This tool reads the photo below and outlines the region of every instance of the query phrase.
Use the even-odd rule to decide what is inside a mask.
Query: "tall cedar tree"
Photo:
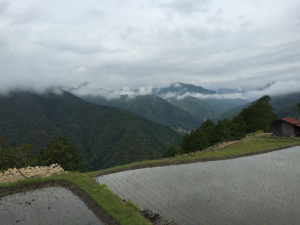
[[[32,153],[34,149],[32,144],[28,144],[24,143],[20,145],[20,147],[14,149],[12,152],[11,157],[12,155],[12,159],[18,166],[19,167],[27,167],[28,163],[34,163],[35,160],[34,157],[31,153]]]
[[[204,128],[198,128],[191,139],[189,147],[189,152],[193,152],[200,151],[208,147],[209,147],[210,143],[206,134],[203,129]]]
[[[222,142],[220,141],[226,140],[231,138],[230,133],[230,131],[228,127],[226,127],[226,125],[223,121],[219,120],[217,123],[216,128],[215,126],[214,132],[217,138],[217,142]]]
[[[189,151],[189,147],[191,139],[191,135],[188,133],[186,133],[182,139],[182,140],[179,145],[179,146],[182,150],[183,153],[188,153]],[[191,134],[195,131],[193,130],[192,129]]]
[[[11,157],[12,147],[7,143],[5,138],[3,137],[1,137],[0,140],[0,171],[3,170],[7,169],[14,165],[11,160]]]
[[[272,121],[276,119],[276,115],[274,112],[274,108],[268,103],[271,101],[271,97],[267,95],[266,95],[251,104],[248,108],[244,108],[241,113],[242,116],[247,125],[246,132],[247,133],[249,133],[254,132],[258,130],[263,130],[264,132],[269,131],[269,125]]]
[[[215,130],[216,124],[210,119],[207,120],[199,126],[203,129],[205,133],[208,138],[208,140],[210,144],[211,145],[217,142],[218,138],[216,134],[215,135]]]
[[[38,156],[38,160],[40,165],[44,165],[49,166],[52,164],[56,164],[57,163],[62,166],[64,170],[72,171],[76,171],[81,170],[85,168],[85,166],[83,162],[83,155],[77,152],[76,148],[68,142],[66,138],[64,137],[60,137],[55,140],[49,142],[46,149],[41,149],[40,153]]]
[[[247,125],[241,113],[234,117],[233,116],[232,122],[232,126],[231,130],[233,134],[231,135],[235,138],[240,138],[245,136],[246,135]]]
[[[300,103],[297,104],[299,115],[299,121],[300,119]]]
[[[178,151],[174,145],[172,145],[172,147],[171,145],[165,153],[164,152],[162,156],[163,158],[172,157],[176,155],[177,155]]]

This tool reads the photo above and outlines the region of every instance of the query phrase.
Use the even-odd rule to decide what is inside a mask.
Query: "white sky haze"
[[[189,83],[213,90],[220,88],[241,88],[254,89],[273,82],[278,84],[271,91],[287,92],[300,86],[300,0],[254,0],[250,1],[230,0],[171,0],[167,1],[151,0],[138,1],[134,0],[88,0],[84,1],[74,0],[59,1],[55,0],[16,0],[0,1],[0,91],[4,92],[16,87],[25,89],[30,88],[41,90],[53,85],[77,86],[81,83],[88,82],[95,87],[113,90],[125,87],[138,89],[142,87],[163,87],[175,82]],[[147,88],[140,91],[147,93]]]

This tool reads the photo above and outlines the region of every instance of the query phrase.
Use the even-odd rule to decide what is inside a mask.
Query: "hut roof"
[[[293,125],[295,125],[300,127],[300,121],[296,120],[292,118],[281,118],[281,120],[282,120],[289,123]]]

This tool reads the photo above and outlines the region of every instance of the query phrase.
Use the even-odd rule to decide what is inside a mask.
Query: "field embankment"
[[[113,173],[137,169],[144,168],[150,168],[160,166],[164,166],[186,164],[190,163],[212,161],[232,159],[242,157],[257,155],[279,150],[300,145],[300,138],[288,138],[274,137],[270,135],[266,136],[262,134],[257,135],[244,138],[231,145],[216,149],[213,148],[206,151],[203,151],[181,155],[174,157],[165,159],[148,161],[137,162],[104,170],[99,171],[95,171],[87,173],[90,176],[96,177]]]

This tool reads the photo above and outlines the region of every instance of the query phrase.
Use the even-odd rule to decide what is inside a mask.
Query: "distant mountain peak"
[[[270,87],[274,84],[276,83],[274,81],[273,83],[269,83],[259,88],[255,89],[257,91],[262,91],[269,88]]]
[[[223,94],[233,94],[240,93],[244,93],[244,92],[243,90],[235,89],[221,88],[217,90],[217,93],[222,95]]]
[[[179,82],[175,82],[171,84],[170,83],[170,87],[176,88],[180,88],[183,84],[184,85],[183,83]]]
[[[206,89],[200,86],[196,86],[192,84],[187,84],[179,82],[175,82],[171,84],[170,85],[170,86],[165,88],[161,88],[157,93],[158,95],[163,96],[167,94],[168,93],[173,93],[177,95],[183,95],[187,93],[202,94],[208,95],[217,94],[217,92]]]

